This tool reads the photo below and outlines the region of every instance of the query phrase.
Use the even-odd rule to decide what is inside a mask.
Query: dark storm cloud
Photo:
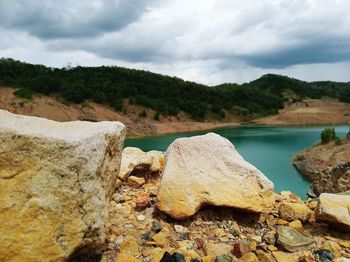
[[[305,64],[332,63],[350,61],[350,39],[334,39],[330,37],[315,42],[311,42],[283,49],[276,49],[269,52],[248,55],[236,56],[253,66],[263,68],[284,68],[295,65]]]
[[[21,0],[0,0],[0,26],[28,32],[30,34],[42,39],[72,38],[87,37],[92,37],[104,33],[118,30],[139,18],[147,8],[154,1],[132,0],[116,0],[94,1],[76,1],[72,0],[46,1],[35,0],[31,1]]]
[[[348,67],[341,69],[350,64],[350,17],[348,13],[350,2],[346,0],[206,0],[199,1],[179,0],[7,0],[0,0],[0,56],[8,56],[29,61],[59,66],[69,63],[87,65],[114,64],[142,68],[205,82],[220,82],[237,79],[244,81],[258,77],[261,73],[274,72],[290,73],[306,76],[336,75],[336,79],[348,79]]]

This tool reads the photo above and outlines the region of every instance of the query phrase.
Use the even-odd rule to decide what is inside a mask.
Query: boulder
[[[305,250],[309,249],[314,245],[315,241],[311,238],[307,237],[303,235],[293,228],[286,226],[279,226],[277,232],[278,238],[276,242],[286,250],[290,252],[296,252],[301,250]]]
[[[316,209],[316,220],[330,224],[335,226],[339,229],[345,231],[350,232],[350,195],[346,195],[332,194],[324,193],[320,195]]]
[[[236,151],[234,146],[225,138],[213,133],[210,133],[205,135],[188,138],[181,138],[174,141],[169,147],[166,153],[166,157],[162,180],[158,194],[158,208],[164,212],[177,219],[183,219],[192,215],[201,207],[205,205],[222,206],[237,208],[248,211],[259,212],[265,211],[273,205],[274,201],[273,183],[264,176],[259,170],[249,163],[245,161],[241,155]]]
[[[120,171],[117,177],[122,180],[126,180],[130,175],[134,173],[138,175],[142,175],[144,176],[154,172],[160,172],[163,166],[164,162],[164,155],[162,152],[153,150],[154,151],[145,152],[138,148],[132,147],[126,147],[122,153],[122,157]]]
[[[287,203],[282,203],[279,208],[279,214],[281,218],[288,221],[299,220],[304,221],[308,220],[311,216],[313,212],[312,211],[306,204],[302,202],[295,203],[291,203],[285,202]]]
[[[125,135],[125,127],[119,122],[101,122],[97,123],[77,121],[62,123],[34,117],[23,116],[12,114],[6,111],[0,110],[0,197],[1,201],[0,210],[0,261],[62,261],[97,251],[105,244],[108,213],[108,206],[120,165],[121,152]]]

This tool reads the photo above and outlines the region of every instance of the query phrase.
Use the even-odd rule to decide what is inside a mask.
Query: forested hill
[[[322,82],[306,82],[279,75],[268,74],[254,81],[240,85],[236,84],[224,84],[216,86],[208,86],[186,81],[175,77],[171,77],[145,71],[124,68],[113,66],[60,68],[53,68],[25,63],[11,59],[0,59],[0,86],[8,86],[20,88],[15,94],[27,98],[31,98],[32,94],[37,93],[56,96],[74,103],[81,103],[85,100],[90,100],[103,104],[107,104],[118,110],[123,110],[123,102],[126,98],[129,103],[150,107],[164,115],[176,115],[181,111],[187,112],[195,119],[203,119],[209,113],[225,118],[225,112],[230,112],[243,117],[255,117],[264,116],[276,113],[278,109],[282,108],[285,101],[297,101],[306,97],[313,98],[320,98],[325,96],[338,99],[341,101],[350,103],[350,83]]]

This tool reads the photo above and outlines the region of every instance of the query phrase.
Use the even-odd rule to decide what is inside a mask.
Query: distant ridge
[[[33,94],[38,93],[58,97],[69,102],[82,103],[86,100],[91,100],[98,103],[112,106],[116,111],[123,111],[125,100],[129,103],[148,107],[165,116],[176,116],[182,111],[189,114],[193,119],[199,120],[204,119],[209,115],[215,116],[219,119],[225,119],[227,114],[234,114],[245,120],[276,114],[278,110],[283,108],[285,102],[295,102],[307,98],[318,99],[324,97],[334,98],[350,104],[350,83],[343,83],[328,81],[307,82],[284,76],[272,74],[266,74],[256,80],[243,84],[227,83],[215,86],[210,86],[182,80],[176,77],[172,77],[141,70],[130,69],[114,66],[60,68],[54,68],[26,63],[3,57],[0,61],[0,85],[21,88],[15,93],[18,96],[30,99]]]

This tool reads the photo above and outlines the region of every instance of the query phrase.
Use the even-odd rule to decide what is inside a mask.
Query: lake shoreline
[[[137,135],[133,134],[129,136],[127,132],[127,139],[139,139],[155,137],[163,136],[168,135],[173,135],[187,133],[191,133],[209,131],[213,131],[217,129],[233,127],[272,127],[279,128],[277,127],[285,128],[292,127],[290,128],[317,127],[329,127],[344,126],[349,124],[347,123],[339,123],[333,124],[335,123],[309,124],[264,124],[257,122],[233,122],[225,123],[203,122],[178,122],[172,124],[172,128],[167,129],[172,131],[165,132],[158,132],[147,134]],[[198,128],[183,129],[180,131],[175,131],[194,123],[200,127]],[[161,123],[157,125],[169,125],[169,123]]]
[[[158,130],[152,133],[146,134],[139,134],[141,135],[134,134],[132,130],[129,136],[127,131],[127,139],[139,139],[152,137],[156,137],[166,135],[178,134],[196,132],[207,131],[211,131],[227,127],[235,127],[243,125],[245,123],[229,122],[218,123],[214,122],[178,122],[174,123],[161,123],[152,125]],[[133,129],[127,126],[128,131]]]
[[[331,100],[317,100],[306,99],[305,101],[287,105],[281,110],[277,114],[262,118],[258,118],[248,121],[241,121],[238,116],[227,114],[226,118],[221,120],[207,119],[202,121],[196,121],[190,118],[190,116],[182,112],[176,117],[172,116],[161,116],[158,122],[151,117],[155,114],[154,110],[137,105],[133,105],[127,104],[127,114],[119,112],[108,106],[89,101],[81,105],[63,102],[54,97],[42,95],[36,95],[31,99],[23,99],[16,96],[13,93],[16,89],[8,87],[0,87],[0,108],[13,113],[41,117],[61,122],[81,120],[97,122],[102,121],[118,121],[123,123],[127,128],[127,139],[133,139],[172,134],[179,134],[188,132],[209,131],[219,128],[235,126],[252,125],[280,127],[327,126],[331,126],[349,124],[350,105]],[[147,117],[140,117],[140,112],[146,111]]]
[[[299,173],[294,167],[292,163],[293,157],[299,152],[313,145],[319,141],[320,133],[325,128],[319,125],[299,127],[291,126],[287,127],[277,126],[255,125],[251,124],[220,128],[212,130],[212,131],[230,140],[237,150],[243,157],[247,161],[253,164],[264,174],[275,183],[276,192],[285,191],[290,191],[295,193],[304,199],[306,198],[311,182]],[[148,151],[155,150],[164,152],[175,139],[183,137],[188,137],[205,134],[207,131],[199,131],[195,132],[190,132],[152,136],[136,139],[126,139],[124,147],[136,147],[146,152]],[[336,127],[337,134],[343,138],[348,129],[346,125]]]

